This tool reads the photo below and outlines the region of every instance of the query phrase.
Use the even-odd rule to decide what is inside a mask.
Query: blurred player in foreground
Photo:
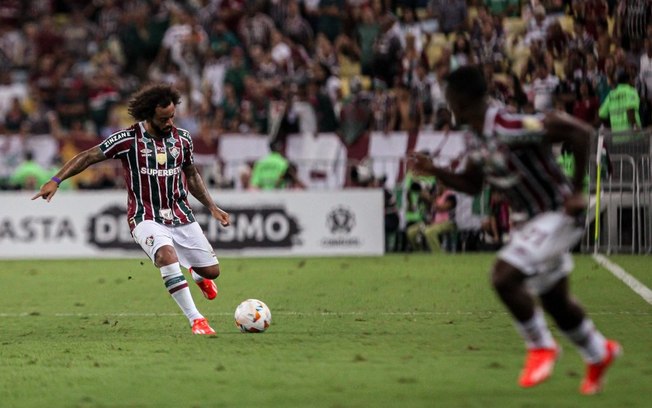
[[[486,100],[487,87],[483,74],[475,67],[463,67],[449,74],[446,97],[458,123],[469,126],[470,135],[467,166],[463,173],[455,174],[435,166],[428,155],[414,154],[411,164],[416,172],[435,176],[451,188],[471,194],[478,194],[485,182],[506,195],[514,212],[522,215],[522,223],[514,226],[511,241],[500,250],[492,271],[492,284],[498,295],[513,317],[517,330],[525,340],[527,351],[524,368],[519,379],[521,387],[532,387],[549,378],[561,349],[549,331],[541,307],[550,314],[560,329],[576,347],[586,363],[586,373],[580,387],[581,394],[594,394],[600,391],[605,372],[622,350],[618,343],[607,339],[598,331],[579,303],[569,292],[568,275],[574,265],[569,250],[578,243],[583,233],[583,215],[586,205],[582,190],[590,139],[593,129],[567,115],[555,112],[542,117],[509,114],[495,107],[489,107]],[[558,166],[552,152],[551,143],[568,142],[576,159],[575,172],[570,182]]]
[[[166,288],[190,322],[194,334],[216,334],[205,318],[197,309],[180,266],[186,266],[207,299],[214,299],[218,292],[214,281],[220,274],[219,264],[211,246],[195,219],[187,198],[189,192],[210,210],[211,215],[224,226],[229,226],[229,215],[216,206],[209,194],[194,164],[192,139],[188,131],[174,127],[175,108],[180,102],[180,93],[168,85],[154,85],[145,88],[135,94],[129,105],[129,112],[133,118],[140,121],[129,128],[114,133],[99,145],[80,153],[64,164],[59,172],[41,187],[40,192],[31,199],[42,198],[50,202],[62,181],[81,172],[91,165],[111,158],[121,160],[128,193],[128,222],[134,238],[160,270]]]

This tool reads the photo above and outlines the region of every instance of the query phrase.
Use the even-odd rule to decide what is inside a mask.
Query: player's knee
[[[193,271],[194,271],[201,276],[207,279],[209,279],[213,280],[220,276],[220,271],[219,266],[218,264],[206,267],[193,267]]]
[[[165,245],[160,248],[156,251],[155,258],[155,266],[160,267],[172,264],[178,262],[178,259],[175,251],[173,247],[169,245]]]

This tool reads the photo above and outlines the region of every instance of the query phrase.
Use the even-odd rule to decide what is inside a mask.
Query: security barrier
[[[590,197],[587,218],[587,232],[582,243],[582,251],[605,252],[652,253],[652,220],[650,212],[652,205],[652,191],[651,142],[652,132],[649,128],[644,130],[613,133],[602,129],[592,143],[591,159],[589,165],[589,189]]]

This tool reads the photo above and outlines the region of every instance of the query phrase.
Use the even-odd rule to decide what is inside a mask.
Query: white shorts
[[[578,243],[584,233],[584,227],[577,224],[574,218],[561,212],[545,212],[526,222],[512,232],[510,241],[498,254],[498,258],[510,264],[528,276],[526,283],[529,290],[537,295],[547,292],[558,281],[569,274],[573,267],[570,249]]]
[[[218,264],[219,262],[211,246],[197,222],[184,225],[174,226],[163,225],[150,220],[145,220],[137,225],[131,234],[134,238],[154,263],[156,251],[163,246],[168,245],[173,246],[177,254],[180,263],[184,268],[195,267],[204,267]]]

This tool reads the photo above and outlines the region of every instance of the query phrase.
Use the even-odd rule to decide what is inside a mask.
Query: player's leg
[[[133,230],[133,236],[161,272],[165,287],[189,321],[193,328],[193,332],[199,334],[214,334],[214,331],[203,328],[201,333],[196,330],[194,326],[198,324],[201,326],[205,319],[197,309],[193,300],[185,278],[182,273],[176,252],[173,245],[173,240],[169,231],[166,227],[151,221],[143,221]]]
[[[210,300],[214,299],[218,295],[218,290],[215,281],[220,276],[220,271],[219,262],[210,244],[200,228],[197,222],[174,228],[174,236],[175,244],[177,248],[184,265],[187,266],[193,279],[201,290],[204,297]]]
[[[534,386],[546,380],[552,373],[559,350],[546,323],[542,310],[535,302],[534,298],[528,291],[525,284],[526,275],[518,269],[505,261],[499,259],[494,266],[492,273],[492,284],[502,303],[506,306],[513,318],[515,327],[525,342],[527,351],[524,367],[519,378],[519,385],[526,387]]]
[[[215,299],[218,293],[218,289],[215,280],[220,275],[219,264],[202,267],[199,266],[195,267],[190,267],[189,270],[194,280],[202,292],[202,293],[206,299],[211,300]]]
[[[543,306],[566,336],[577,348],[587,365],[586,375],[581,384],[580,391],[585,394],[594,394],[600,391],[606,370],[621,351],[620,345],[612,340],[608,340],[596,329],[592,320],[588,317],[580,303],[570,294],[568,280],[565,276],[557,282],[550,290],[540,296]]]
[[[500,298],[512,314],[516,328],[526,343],[527,353],[524,368],[519,379],[519,384],[524,387],[537,385],[549,377],[552,373],[559,349],[551,334],[546,322],[543,311],[536,301],[534,295],[542,292],[533,289],[531,283],[534,278],[541,278],[543,283],[548,283],[546,271],[558,269],[560,262],[559,255],[564,249],[556,232],[563,224],[559,215],[555,213],[544,213],[517,227],[509,243],[500,250],[492,275],[492,283]]]

